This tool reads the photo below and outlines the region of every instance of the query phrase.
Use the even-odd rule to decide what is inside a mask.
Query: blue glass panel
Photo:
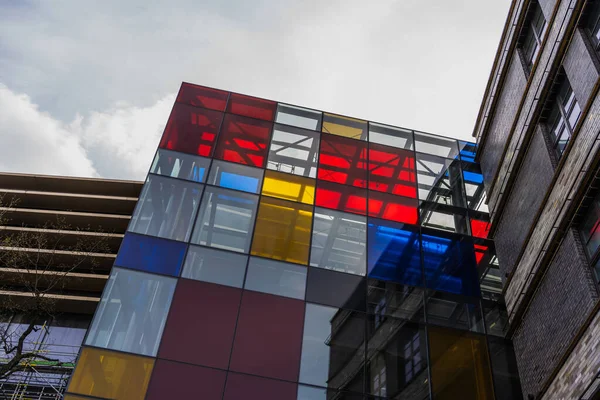
[[[263,179],[264,170],[250,167],[238,164],[215,160],[212,165],[207,183],[225,188],[243,191],[253,193],[260,193]]]
[[[482,184],[483,182],[483,178],[482,174],[468,171],[463,171],[463,175],[466,182],[473,183]]]
[[[126,233],[123,240],[114,265],[116,265],[132,269],[175,276],[179,276],[187,244],[178,242],[128,233]]]
[[[480,297],[480,291],[477,273],[474,246],[471,238],[441,231],[423,229],[422,234],[423,261],[426,283],[428,288],[475,297]]]
[[[375,219],[369,219],[368,230],[368,277],[416,286],[423,286],[418,228],[408,225]]]
[[[478,146],[474,143],[470,142],[459,141],[460,153],[460,158],[464,161],[475,162],[475,158],[477,147]]]
[[[228,172],[221,173],[220,186],[227,188],[240,190],[250,192],[256,193],[258,190],[258,186],[260,182],[258,178],[249,177],[237,174],[228,173]]]

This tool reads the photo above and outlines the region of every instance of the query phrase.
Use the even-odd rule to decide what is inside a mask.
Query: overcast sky
[[[252,0],[180,0],[164,1],[141,0],[0,0],[0,171],[132,179],[144,179],[181,81],[186,81],[462,139],[470,138],[509,6],[509,0]]]

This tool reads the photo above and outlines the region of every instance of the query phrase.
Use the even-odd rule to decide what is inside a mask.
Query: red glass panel
[[[479,265],[481,261],[486,254],[486,253],[488,250],[488,246],[476,244],[474,246],[475,250],[475,254],[476,260],[477,265]]]
[[[224,119],[223,124],[214,157],[224,160],[257,167],[264,167],[267,157],[269,141],[272,129],[272,123],[229,114],[227,114]]]
[[[227,378],[227,384],[223,400],[257,399],[264,400],[296,400],[297,384],[286,382],[251,376],[238,374],[230,372]]]
[[[154,369],[147,393],[146,400],[185,399],[222,400],[225,382],[226,372],[217,370],[163,360],[158,359],[156,363]]]
[[[181,87],[176,101],[179,103],[183,103],[195,106],[221,111],[225,111],[227,100],[229,93],[225,91],[204,87],[187,83],[183,83]]]
[[[368,215],[372,217],[412,224],[417,224],[418,220],[418,210],[417,212],[418,201],[414,199],[396,196],[374,191],[369,192],[368,207]]]
[[[202,109],[183,104],[175,103],[160,143],[159,147],[177,151],[211,157],[223,116],[221,112]]]
[[[412,198],[417,198],[416,172],[414,152],[371,143],[369,149],[369,189]]]
[[[186,279],[180,279],[177,285],[157,357],[207,366],[226,369],[228,365],[234,334],[241,293],[240,289]]]
[[[248,117],[260,119],[273,122],[277,105],[276,102],[238,94],[232,94],[228,106],[227,111],[236,114]]]
[[[274,378],[294,381],[298,378],[303,330],[304,312],[304,302],[298,300],[267,294],[245,291],[243,295],[231,360],[230,370]]]
[[[486,221],[471,219],[471,232],[472,236],[481,238],[485,239],[489,237],[488,236],[490,228],[490,223]]]
[[[366,215],[367,195],[367,191],[364,189],[359,189],[354,187],[323,181],[318,181],[317,185],[315,203],[316,206],[338,210],[357,214]]]
[[[318,170],[317,175],[318,179],[357,187],[366,188],[367,176],[367,143],[363,141],[357,141],[352,139],[334,135],[327,134],[323,134],[321,140]]]

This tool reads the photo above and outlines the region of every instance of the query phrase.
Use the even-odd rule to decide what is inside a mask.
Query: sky
[[[167,1],[145,0],[0,0],[0,171],[144,180],[182,80],[204,85],[374,121],[469,140],[471,136],[508,10],[510,0],[300,0],[175,0]]]

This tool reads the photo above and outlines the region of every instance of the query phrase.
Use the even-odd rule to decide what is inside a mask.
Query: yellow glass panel
[[[431,374],[433,394],[435,399],[493,400],[494,398],[491,373],[485,337],[462,331],[433,327],[429,327],[429,340],[431,363]]]
[[[262,190],[263,195],[269,196],[312,205],[315,198],[315,182],[313,179],[267,170],[265,174]]]
[[[69,392],[111,399],[124,400],[143,400],[145,395],[154,363],[154,359],[104,350],[84,347],[73,374],[68,390]]]
[[[83,397],[67,394],[66,394],[63,399],[64,400],[89,400],[91,399]]]
[[[254,255],[301,264],[308,264],[312,219],[312,207],[305,205],[262,196],[259,207],[251,252]]]
[[[363,120],[330,114],[325,113],[323,119],[322,128],[322,132],[362,140],[367,140],[367,122]]]

